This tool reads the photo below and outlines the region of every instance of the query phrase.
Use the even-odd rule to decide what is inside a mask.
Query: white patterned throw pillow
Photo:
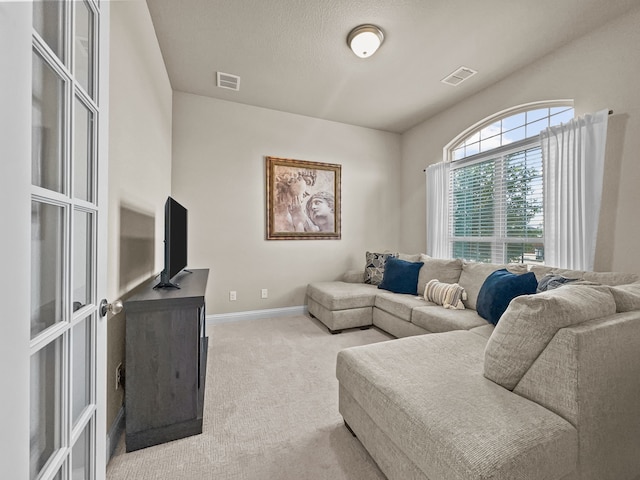
[[[452,284],[440,282],[436,279],[428,281],[425,287],[424,296],[425,300],[444,306],[444,308],[453,309],[465,309],[462,300],[466,300],[467,296],[465,290],[459,284],[455,283]]]
[[[364,277],[364,283],[375,285],[379,285],[382,281],[384,273],[384,269],[387,258],[397,258],[397,253],[380,253],[370,252],[366,251],[366,261]]]

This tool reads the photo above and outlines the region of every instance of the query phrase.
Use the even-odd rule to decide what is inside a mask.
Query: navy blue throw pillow
[[[535,294],[538,284],[534,273],[530,272],[518,275],[510,272],[505,269],[501,269],[494,272],[487,277],[479,292],[477,302],[477,313],[484,318],[493,324],[496,325],[512,299],[520,295]]]
[[[378,287],[396,293],[410,294],[417,295],[417,289],[418,277],[420,269],[424,264],[424,262],[410,262],[394,258],[387,258],[382,281]]]

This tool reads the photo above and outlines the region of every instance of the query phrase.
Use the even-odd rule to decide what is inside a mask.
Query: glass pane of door
[[[58,192],[62,192],[64,187],[63,153],[64,121],[63,123],[64,82],[51,67],[47,64],[39,53],[34,51],[33,56],[32,116],[32,184]]]
[[[73,327],[72,336],[72,377],[73,381],[72,402],[72,425],[75,427],[79,418],[83,411],[91,402],[91,374],[93,366],[92,331],[92,317],[87,317]]]
[[[61,422],[61,409],[62,401],[60,383],[62,379],[62,349],[63,339],[59,337],[31,356],[31,377],[30,406],[31,414],[30,437],[30,479],[35,479],[39,473],[57,449],[61,448],[61,437],[62,433]]]
[[[63,269],[64,221],[64,209],[59,206],[32,201],[31,277],[31,339],[38,334],[54,324],[63,320]]]
[[[74,4],[76,9],[75,30],[74,40],[75,54],[74,73],[76,78],[88,94],[93,97],[93,89],[94,39],[93,26],[94,16],[92,11],[85,1],[76,1]]]
[[[93,275],[92,268],[92,253],[93,225],[91,213],[76,210],[74,213],[74,232],[73,236],[74,240],[73,248],[74,264],[73,287],[73,312],[92,302],[91,294],[92,290],[91,280]]]
[[[75,104],[74,147],[74,156],[73,165],[74,179],[73,183],[74,187],[74,197],[80,199],[88,201],[93,201],[92,195],[93,191],[92,143],[93,112],[87,107],[76,97]]]
[[[77,440],[73,447],[72,454],[72,480],[91,480],[90,455],[91,447],[90,443],[91,437],[90,431],[91,427],[91,421],[85,428]]]
[[[64,5],[61,1],[41,0],[34,0],[33,5],[33,24],[34,28],[55,54],[64,62],[65,58],[63,54],[64,14]]]

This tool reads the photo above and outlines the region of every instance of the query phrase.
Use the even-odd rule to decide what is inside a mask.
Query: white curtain
[[[592,271],[594,265],[595,249],[602,191],[608,112],[605,110],[574,119],[565,124],[548,128],[540,133],[543,159],[545,216],[544,221],[545,249],[545,264],[556,267]]]
[[[426,170],[427,217],[427,240],[426,253],[430,256],[437,258],[451,258],[451,251],[449,243],[449,178],[450,164],[447,162],[441,162],[429,166]]]

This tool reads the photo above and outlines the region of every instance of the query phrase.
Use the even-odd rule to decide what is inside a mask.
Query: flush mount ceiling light
[[[375,53],[382,43],[384,39],[384,35],[381,29],[375,25],[365,24],[354,28],[349,34],[347,38],[347,43],[351,49],[358,57],[363,58],[369,57]]]

